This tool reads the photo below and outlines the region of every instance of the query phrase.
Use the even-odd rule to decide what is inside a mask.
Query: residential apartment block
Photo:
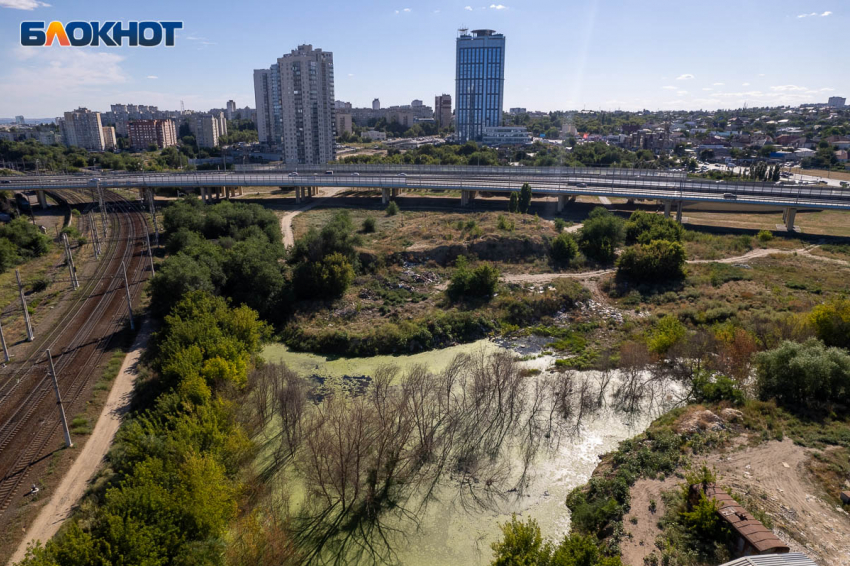
[[[135,149],[146,149],[152,145],[160,149],[177,145],[177,133],[175,125],[173,121],[169,119],[163,120],[153,119],[155,120],[137,120],[129,122],[128,128],[131,147]]]
[[[210,148],[218,146],[220,137],[227,135],[226,119],[223,112],[206,114],[194,114],[189,117],[189,128],[196,140],[198,147],[205,147]]]
[[[81,107],[74,111],[64,113],[64,118],[58,119],[62,131],[65,144],[69,146],[77,146],[92,151],[105,151],[105,143],[101,118],[101,114]]]
[[[288,164],[322,164],[334,160],[334,83],[333,54],[306,44],[301,46],[280,58],[268,69],[254,70],[254,82],[259,140],[282,150],[282,160]]]
[[[450,126],[452,121],[452,100],[450,95],[446,94],[443,94],[435,97],[434,116],[436,124],[440,129],[446,128]]]
[[[102,131],[104,143],[104,150],[115,150],[118,146],[115,127],[110,126],[103,126]]]

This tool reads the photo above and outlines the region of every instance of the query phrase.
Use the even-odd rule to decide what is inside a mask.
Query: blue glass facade
[[[490,30],[474,30],[471,34],[463,33],[457,38],[456,53],[456,131],[460,141],[480,140],[485,127],[500,126],[502,122],[505,37]]]

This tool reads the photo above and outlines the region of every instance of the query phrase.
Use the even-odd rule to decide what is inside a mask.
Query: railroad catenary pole
[[[97,184],[97,189],[99,201],[99,206],[101,214],[103,233],[104,238],[108,237],[107,230],[107,218],[105,205],[104,198],[104,191],[100,185],[99,180]]]
[[[16,277],[19,289],[20,297],[22,305],[23,312],[27,333],[27,341],[32,342],[34,338],[33,328],[32,327],[26,302],[23,287],[21,281],[20,275],[18,269],[16,269]]]
[[[56,372],[49,349],[46,350],[49,365],[49,369],[52,379],[57,400],[61,422],[62,422],[66,445],[69,448],[73,447],[63,405],[61,399]]]
[[[147,191],[149,210],[152,220],[155,231],[155,243],[159,248],[159,237],[158,224],[156,216],[156,210],[155,206],[154,193],[153,189],[148,189]]]
[[[2,326],[0,323],[0,343],[2,343],[3,352],[4,354],[5,362],[9,362],[10,358]]]
[[[153,256],[149,232],[145,230],[146,241],[151,271],[151,276],[155,276],[155,272]]]
[[[67,234],[63,234],[63,239],[66,255],[66,259],[68,263],[70,276],[72,285],[72,289],[75,290],[79,288],[79,284],[74,263],[70,246],[68,241]]]
[[[91,213],[89,213],[88,217],[90,228],[90,233],[92,240],[93,249],[96,259],[99,259],[100,251],[99,242],[97,236],[97,232],[95,228]]]
[[[125,287],[126,297],[127,301],[128,311],[130,326],[131,330],[134,330],[134,323],[133,318],[131,297],[130,295],[128,281],[126,273],[125,262],[124,264],[123,260],[121,265]]]

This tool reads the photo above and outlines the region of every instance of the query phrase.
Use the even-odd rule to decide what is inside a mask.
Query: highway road
[[[171,173],[122,173],[102,174],[95,178],[90,175],[31,176],[2,179],[0,190],[63,189],[87,190],[99,185],[104,188],[147,188],[170,187],[192,188],[272,186],[283,187],[337,187],[375,189],[517,192],[526,181],[530,183],[535,194],[566,197],[580,195],[692,202],[731,202],[784,207],[850,210],[850,191],[832,186],[804,186],[782,183],[722,182],[686,178],[681,174],[654,170],[529,168],[492,167],[342,166],[334,164],[332,172],[323,172],[324,167],[302,167],[297,171],[262,169],[243,171],[202,171]]]

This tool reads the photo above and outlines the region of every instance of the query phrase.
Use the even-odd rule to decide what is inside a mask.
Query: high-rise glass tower
[[[457,136],[461,142],[481,139],[485,127],[501,126],[502,121],[504,70],[505,36],[492,30],[473,30],[470,35],[466,30],[462,30],[456,41],[456,78],[455,119]]]

